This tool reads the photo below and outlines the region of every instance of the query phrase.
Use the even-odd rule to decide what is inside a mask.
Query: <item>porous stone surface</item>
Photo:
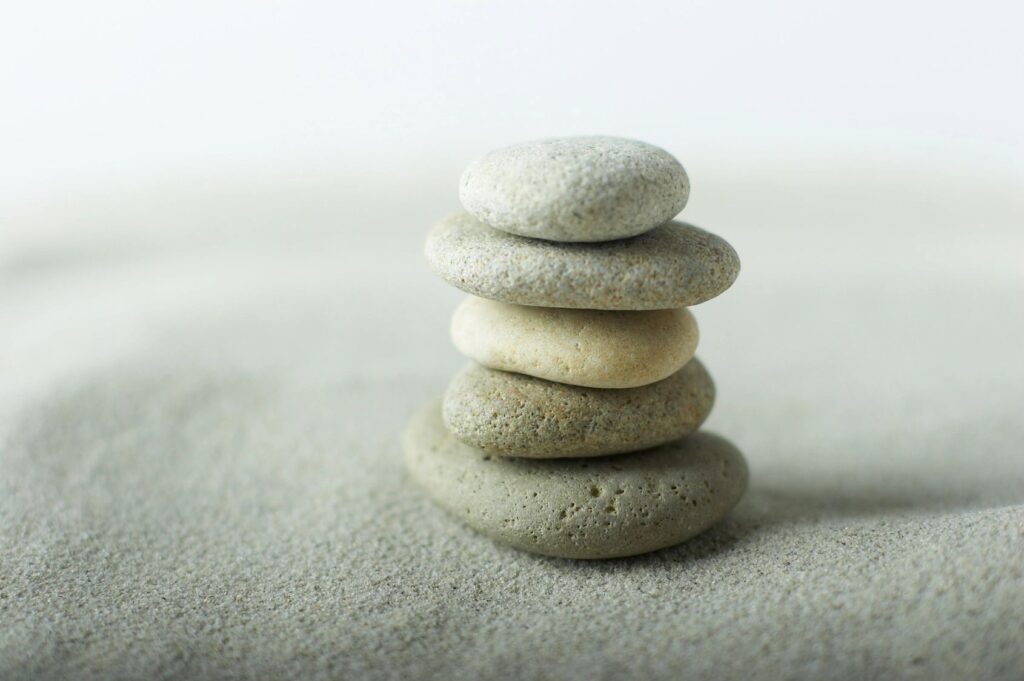
[[[520,374],[494,370],[471,363],[454,377],[444,396],[442,413],[446,426],[461,441],[497,454],[533,458],[583,457],[622,453],[652,447],[681,437],[697,429],[710,413],[714,401],[715,387],[705,367],[695,357],[680,370],[663,380],[643,387],[615,390],[587,388],[557,383]]]
[[[585,309],[638,310],[677,308],[698,304],[719,295],[735,281],[741,265],[734,249],[722,238],[683,222],[671,222],[629,239],[597,243],[558,243],[514,235],[489,227],[468,213],[460,212],[443,219],[433,227],[426,241],[425,254],[433,270],[452,285],[477,296],[517,304]]]
[[[689,181],[683,166],[669,153],[655,146],[634,140],[603,136],[592,136],[544,140],[520,144],[492,151],[470,165],[463,173],[460,184],[460,199],[466,210],[492,227],[523,236],[566,242],[588,242],[612,240],[638,235],[670,220],[685,207],[689,193]]]
[[[706,211],[722,215],[756,257],[740,293],[700,311],[706,360],[722,396],[704,426],[729,435],[751,466],[750,488],[721,523],[681,545],[632,558],[588,562],[542,557],[493,542],[439,512],[402,470],[401,434],[412,412],[439,391],[463,365],[444,330],[461,295],[424,270],[414,227],[445,187],[443,167],[410,174],[311,173],[300,182],[191,183],[127,193],[124,186],[99,187],[91,201],[56,201],[0,219],[0,266],[0,678],[4,681],[148,679],[300,679],[312,681],[593,681],[604,679],[752,681],[893,679],[1022,681],[1021,613],[1024,609],[1024,419],[1024,315],[1016,314],[1024,287],[1019,181],[978,168],[934,167],[821,173],[821,163],[798,168],[777,163],[765,168],[727,167]],[[926,253],[930,267],[907,267],[907,252]],[[983,267],[963,250],[987,254]]]
[[[721,437],[701,431],[659,447],[627,455],[589,459],[536,460],[501,457],[459,441],[444,427],[440,401],[432,401],[414,415],[404,435],[405,466],[434,502],[480,532],[499,541],[527,551],[565,558],[597,559],[636,555],[673,545],[695,536],[716,523],[737,503],[747,487],[747,465],[737,449]]]
[[[677,371],[692,358],[698,344],[698,328],[692,314],[685,308],[643,311],[586,310],[515,305],[470,296],[459,305],[452,318],[451,339],[461,353],[487,367],[521,373],[567,384],[597,388],[631,388],[660,381]]]

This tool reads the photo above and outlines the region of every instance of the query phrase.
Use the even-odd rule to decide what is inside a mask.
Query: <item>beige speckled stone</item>
[[[490,368],[517,372],[567,384],[597,388],[632,388],[662,380],[677,371],[691,359],[698,343],[697,324],[686,308],[643,311],[611,311],[537,307],[508,304],[470,296],[456,310],[451,323],[451,336],[455,345],[464,355]]]
[[[471,294],[508,303],[556,307],[615,310],[644,310],[687,307],[711,299],[726,290],[738,276],[740,264],[736,252],[723,239],[686,223],[672,222],[632,238],[598,243],[559,243],[522,237],[489,227],[467,213],[457,213],[434,225],[426,241],[425,254],[433,270],[451,284]]]
[[[508,372],[493,370],[471,363],[454,377],[443,398],[443,418],[448,429],[463,442],[497,454],[537,458],[583,457],[622,453],[651,447],[677,439],[697,429],[711,412],[715,394],[713,381],[702,364],[695,357],[680,370],[662,381],[638,388],[611,390],[577,387]]]
[[[460,198],[466,210],[491,226],[518,235],[565,242],[590,242],[612,240],[638,235],[670,220],[685,207],[689,192],[688,177],[682,165],[669,153],[655,146],[634,140],[600,136],[553,139],[519,144],[490,152],[467,168],[460,181]]]
[[[437,504],[485,535],[527,551],[568,558],[608,558],[646,553],[684,541],[714,525],[737,503],[747,486],[747,465],[738,450],[720,436],[699,432],[656,448],[620,456],[585,459],[538,460],[501,457],[463,443],[450,434],[441,420],[440,403],[433,401],[414,416],[404,436],[405,468]]]

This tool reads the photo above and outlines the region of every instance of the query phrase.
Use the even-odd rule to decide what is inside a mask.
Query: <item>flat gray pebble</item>
[[[442,421],[440,401],[433,401],[420,410],[409,424],[404,437],[405,462],[408,472],[437,505],[464,521],[469,526],[494,539],[526,551],[565,558],[599,559],[635,555],[664,548],[691,538],[718,522],[739,500],[747,486],[748,468],[740,452],[723,438],[703,431],[643,452],[591,459],[564,459],[542,460],[502,457],[463,443],[450,434]]]
[[[495,370],[471,363],[454,377],[445,394],[442,409],[444,422],[455,437],[466,443],[500,455],[536,458],[584,457],[622,453],[648,448],[677,439],[697,429],[708,416],[714,403],[715,386],[705,367],[695,358],[681,369],[662,381],[641,387],[625,389],[595,389],[562,384],[516,373]]]
[[[470,165],[463,173],[460,184],[460,199],[467,211],[491,226],[518,235],[564,242],[590,242],[612,240],[638,235],[670,220],[685,207],[689,193],[689,180],[683,167],[669,152],[641,141],[604,136],[551,139],[519,144],[492,151]]]
[[[460,212],[437,223],[428,236],[424,252],[433,270],[452,285],[474,295],[503,302],[538,306],[614,310],[642,310],[686,307],[709,300],[726,290],[738,276],[740,264],[736,251],[723,239],[686,223],[672,222],[630,239],[597,243],[559,243],[522,237],[489,227],[468,213]]]

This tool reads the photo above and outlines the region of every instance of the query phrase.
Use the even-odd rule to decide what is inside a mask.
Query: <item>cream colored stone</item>
[[[698,329],[692,314],[685,308],[644,311],[615,311],[551,308],[516,305],[470,296],[456,309],[451,326],[451,338],[461,353],[487,367],[520,373],[566,384],[597,388],[631,388],[657,382],[676,372],[692,358],[698,344]]]
[[[439,401],[433,401],[415,415],[406,430],[404,444],[406,469],[436,503],[481,533],[520,549],[558,557],[599,559],[640,554],[680,543],[716,524],[739,500],[747,486],[748,470],[741,453],[725,439],[703,431],[655,448],[623,455],[586,459],[555,459],[545,460],[502,457],[459,441],[444,427]]]

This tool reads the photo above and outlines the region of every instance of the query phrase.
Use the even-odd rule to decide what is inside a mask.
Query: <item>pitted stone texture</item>
[[[747,465],[738,450],[720,436],[699,432],[659,447],[627,455],[589,459],[542,460],[501,457],[462,443],[445,429],[438,400],[418,411],[407,428],[404,440],[406,469],[436,503],[481,533],[523,550],[559,557],[593,559],[619,557],[649,552],[685,541],[714,525],[738,502],[746,488],[748,476]]]
[[[726,290],[738,276],[740,264],[736,251],[723,239],[686,223],[672,222],[630,239],[598,243],[559,243],[521,237],[489,227],[467,213],[457,213],[437,223],[426,240],[425,254],[433,270],[452,285],[477,296],[517,304],[555,307],[618,310],[644,310],[686,307],[709,300]]]
[[[508,304],[470,296],[455,311],[451,325],[451,337],[456,347],[466,356],[490,368],[517,372],[567,384],[597,388],[631,388],[659,381],[676,372],[692,358],[698,343],[698,329],[692,314],[686,308],[642,311],[612,311],[538,307]]]
[[[708,416],[714,403],[715,386],[705,367],[695,358],[673,375],[659,382],[638,388],[615,390],[585,388],[557,383],[514,373],[493,370],[471,363],[454,377],[445,394],[442,411],[445,424],[455,437],[466,443],[500,455],[534,458],[584,457],[623,453],[648,448],[677,439],[697,429]]]
[[[685,207],[689,193],[689,181],[683,166],[668,152],[647,143],[614,137],[594,136],[555,139],[519,144],[490,152],[469,166],[460,179],[460,198],[466,210],[492,227],[523,236],[566,242],[592,242],[619,239],[638,235],[670,220]]]

